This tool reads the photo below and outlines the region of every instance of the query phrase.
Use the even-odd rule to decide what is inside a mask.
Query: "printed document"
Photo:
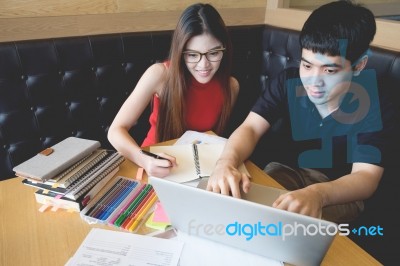
[[[218,266],[222,265],[237,266],[247,265],[258,266],[284,266],[283,262],[272,259],[251,253],[210,240],[187,234],[179,230],[176,239],[177,239],[185,243],[180,260],[180,266],[201,266],[205,265],[210,266]]]
[[[74,255],[66,264],[66,266],[75,266],[80,265],[91,266],[116,265],[127,266],[131,265],[139,266],[143,265],[166,266],[174,266],[178,265],[179,260],[183,247],[183,242],[173,239],[165,239],[129,233],[96,228],[93,228],[82,243]]]

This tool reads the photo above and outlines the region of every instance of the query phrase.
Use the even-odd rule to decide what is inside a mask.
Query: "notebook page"
[[[199,144],[197,145],[199,157],[200,170],[201,169],[200,175],[203,176],[209,177],[214,169],[215,165],[218,160],[219,159],[224,147],[224,144]]]
[[[200,180],[198,175],[197,177],[192,144],[181,144],[183,145],[161,146],[154,146],[150,147],[150,151],[156,154],[165,153],[175,157],[177,161],[178,166],[172,168],[171,172],[169,176],[165,177],[165,179],[180,183],[184,183],[196,180]],[[200,176],[204,176],[208,177],[214,169],[215,165],[221,154],[224,148],[224,144],[197,144],[198,151],[199,157],[199,161],[201,172]],[[248,174],[249,174],[243,163],[239,168],[239,170]]]
[[[165,153],[170,155],[176,157],[177,162],[178,166],[172,168],[171,172],[169,176],[165,177],[165,179],[180,183],[183,183],[195,180],[199,178],[196,173],[196,169],[194,159],[192,144],[188,144],[184,145],[160,146],[154,146],[150,147],[150,151],[156,154]],[[223,149],[223,144],[204,144],[202,145],[197,145],[199,152],[199,162],[202,175],[210,175]]]

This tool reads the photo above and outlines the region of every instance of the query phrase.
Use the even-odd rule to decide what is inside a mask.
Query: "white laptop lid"
[[[246,200],[231,197],[159,178],[149,177],[149,181],[153,186],[172,224],[175,228],[188,234],[206,238],[273,259],[297,265],[320,265],[337,232],[337,225],[334,223],[286,211],[279,210],[275,208]],[[252,188],[248,195],[253,199],[255,194],[263,193],[267,194],[272,191],[275,197],[260,197],[270,205],[283,190],[252,184]]]

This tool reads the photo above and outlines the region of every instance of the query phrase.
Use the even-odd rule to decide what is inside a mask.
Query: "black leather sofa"
[[[99,140],[104,148],[112,148],[106,137],[108,128],[121,105],[134,88],[136,83],[146,68],[154,62],[167,58],[172,31],[133,33],[66,38],[0,43],[0,181],[14,176],[12,168],[45,148],[54,144],[69,136],[73,136]],[[225,135],[228,136],[244,119],[266,82],[284,68],[297,65],[300,59],[300,51],[298,41],[298,32],[266,25],[230,27],[234,49],[234,58],[233,75],[239,80],[241,87],[239,98],[229,127]],[[379,80],[395,95],[400,83],[400,53],[392,51],[374,48],[367,67],[375,69]],[[148,129],[150,106],[130,133],[138,142],[142,141]],[[374,246],[382,243],[373,238],[373,244],[362,245],[369,239],[358,238],[362,246],[379,259],[384,257],[385,251]],[[374,203],[362,221],[368,221],[372,224],[381,222],[377,218],[383,210]],[[264,167],[263,145],[259,145],[252,158],[260,167]],[[382,202],[382,196],[389,193],[386,187],[392,188],[392,185],[385,185],[376,193]],[[380,210],[378,215],[376,209]]]
[[[0,43],[0,181],[14,176],[12,168],[47,147],[52,145],[69,136],[73,136],[99,140],[103,147],[111,148],[106,136],[109,126],[123,102],[130,93],[146,68],[155,62],[164,60],[168,55],[172,31],[135,33],[66,38]],[[233,120],[237,123],[246,113],[251,103],[258,94],[261,60],[261,38],[262,26],[230,28],[235,48],[234,56],[235,60],[234,73],[242,84],[241,107],[237,111]],[[148,121],[150,108],[149,107],[131,133],[140,144],[149,128]],[[230,128],[235,128],[233,121]]]

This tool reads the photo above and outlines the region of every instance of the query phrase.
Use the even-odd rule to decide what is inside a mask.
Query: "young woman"
[[[212,130],[218,134],[223,132],[228,121],[230,113],[238,95],[239,85],[236,79],[230,76],[232,46],[226,27],[221,17],[214,7],[208,4],[194,4],[186,9],[181,16],[174,32],[170,52],[169,59],[162,63],[157,63],[149,67],[140,79],[132,93],[125,102],[116,116],[108,132],[108,138],[111,144],[126,158],[144,168],[148,175],[163,177],[169,174],[170,169],[176,162],[174,157],[164,154],[163,156],[169,160],[157,159],[142,153],[140,147],[128,132],[135,123],[148,105],[152,101],[153,110],[150,119],[151,127],[146,138],[140,146],[147,146],[159,142],[180,137],[187,130],[205,131]]]

